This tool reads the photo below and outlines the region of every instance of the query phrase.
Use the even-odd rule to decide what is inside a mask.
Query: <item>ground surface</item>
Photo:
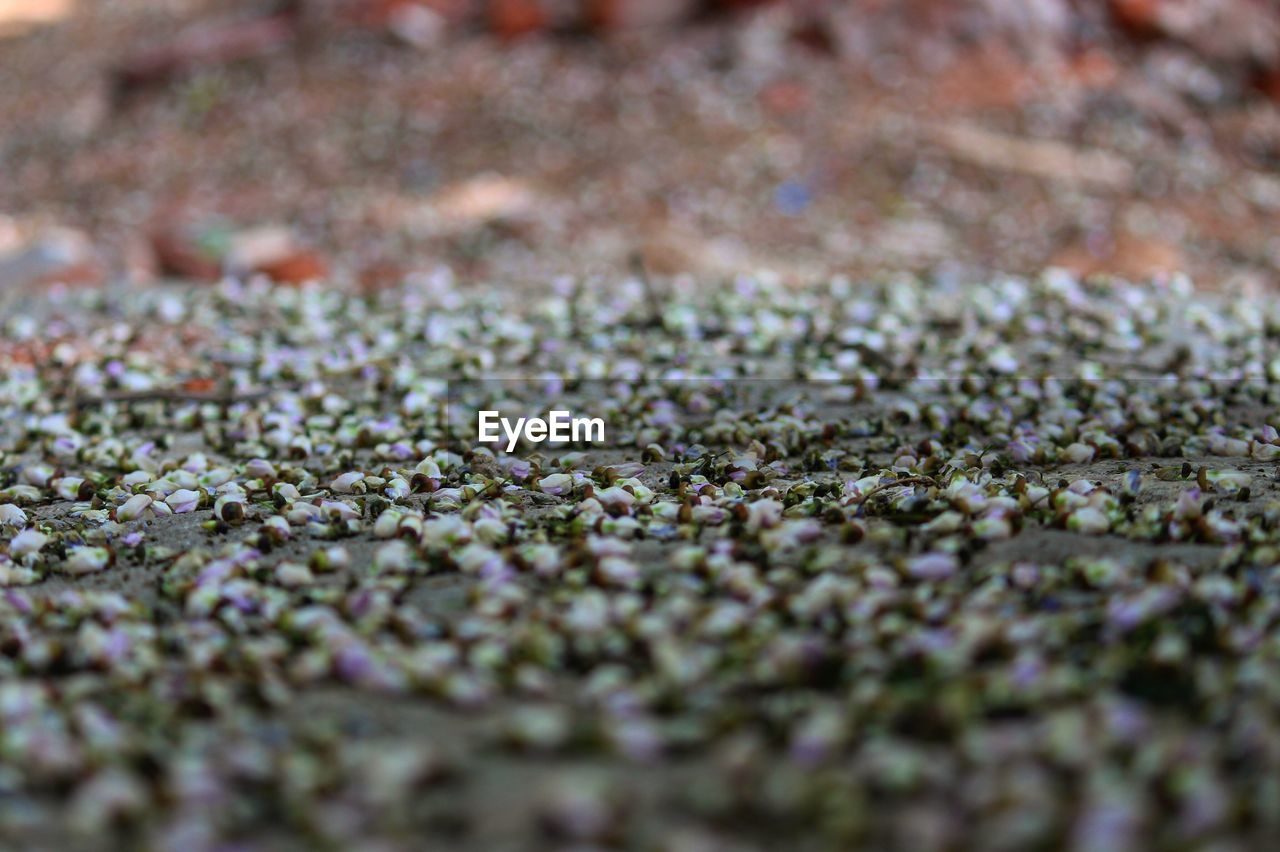
[[[14,842],[201,848],[230,840],[254,848],[375,843],[517,849],[577,842],[645,848],[945,848],[959,833],[992,849],[1063,843],[1086,849],[1216,843],[1254,846],[1277,829],[1275,681],[1277,616],[1276,383],[1275,307],[1161,287],[1094,285],[1055,275],[944,290],[904,278],[890,286],[795,288],[756,279],[657,302],[636,279],[609,291],[532,299],[462,287],[444,275],[370,298],[259,285],[154,291],[122,305],[90,292],[59,304],[29,299],[7,322],[14,356],[5,383],[3,670],[7,798],[0,823]],[[476,445],[470,406],[497,404],[507,416],[539,413],[559,399],[608,423],[608,442],[577,450],[526,445],[511,456]],[[26,367],[39,328],[60,328],[68,342]]]
[[[1200,53],[1168,42],[1065,55],[1014,33],[977,45],[882,21],[843,55],[803,45],[774,14],[604,39],[455,37],[419,53],[359,27],[323,27],[276,55],[168,81],[117,103],[105,83],[127,57],[238,5],[144,2],[87,5],[4,43],[0,58],[0,323],[0,843],[29,848],[626,848],[675,850],[889,848],[1267,848],[1280,827],[1280,602],[1275,271],[1280,118],[1265,98],[1230,86]],[[328,272],[319,287],[177,281],[202,271],[172,245],[226,245],[263,226],[281,226]],[[514,415],[541,413],[554,398],[609,423],[603,446],[479,452],[468,425],[478,402],[501,398]],[[90,248],[79,289],[19,276],[51,227],[75,229]],[[1133,277],[1134,286],[1042,270],[1052,263]]]

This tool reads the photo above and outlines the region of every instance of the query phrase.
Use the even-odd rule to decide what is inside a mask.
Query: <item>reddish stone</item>
[[[214,379],[207,377],[199,377],[185,380],[181,386],[183,391],[188,393],[203,394],[211,393],[217,389],[217,384]]]
[[[388,261],[376,261],[362,268],[357,277],[358,284],[362,293],[371,294],[397,286],[405,280],[406,274],[405,268],[395,263]]]
[[[522,37],[544,29],[550,24],[550,17],[547,10],[539,0],[489,0],[488,17],[490,28],[500,37],[510,39]]]
[[[1108,239],[1081,240],[1058,251],[1051,259],[1051,264],[1068,269],[1082,276],[1101,274],[1114,275],[1132,281],[1141,281],[1186,270],[1187,258],[1177,246],[1159,239],[1136,236],[1122,231]]]
[[[256,270],[278,283],[296,285],[324,278],[328,273],[328,268],[323,259],[311,252],[301,251],[264,265]]]
[[[1094,89],[1104,89],[1116,82],[1120,74],[1120,67],[1108,53],[1099,49],[1088,49],[1071,58],[1070,71],[1072,78],[1085,88]]]
[[[1268,70],[1259,76],[1257,81],[1258,87],[1266,97],[1278,105],[1280,105],[1280,68]]]
[[[195,241],[180,230],[161,229],[153,234],[151,242],[157,268],[161,275],[194,280],[215,281],[219,279],[222,271],[220,259],[203,248]]]
[[[1113,17],[1120,26],[1132,34],[1142,36],[1152,36],[1160,31],[1160,12],[1161,0],[1110,0],[1109,4]]]

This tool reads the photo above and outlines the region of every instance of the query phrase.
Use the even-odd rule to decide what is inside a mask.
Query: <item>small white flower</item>
[[[611,556],[600,560],[597,569],[597,576],[607,585],[629,588],[638,586],[642,577],[640,570],[632,561],[619,557]]]
[[[177,484],[168,479],[159,479],[145,484],[144,491],[155,499],[162,501],[171,494],[180,488]]]
[[[272,515],[265,520],[263,524],[263,529],[274,538],[278,540],[286,540],[292,538],[292,531],[285,517],[278,515]]]
[[[38,487],[43,487],[47,485],[53,477],[54,469],[48,465],[32,465],[23,469],[22,474],[22,479],[30,485]]]
[[[197,508],[200,500],[200,493],[190,489],[180,489],[167,496],[164,502],[177,514],[192,512]]]
[[[4,499],[15,503],[36,503],[42,501],[46,495],[37,487],[22,483],[15,483],[4,490]]]
[[[275,572],[275,579],[282,586],[288,588],[295,588],[310,585],[314,582],[314,575],[308,566],[297,562],[285,561],[277,565]]]
[[[84,445],[85,441],[81,436],[73,433],[59,435],[49,446],[50,453],[61,461],[68,462],[75,460],[79,451]]]
[[[1125,476],[1124,481],[1124,491],[1131,496],[1136,497],[1141,493],[1142,485],[1142,480],[1140,471],[1135,468],[1128,471]]]
[[[111,555],[107,549],[100,547],[82,546],[69,549],[66,561],[62,564],[62,570],[69,574],[80,575],[97,572],[106,568],[110,561]]]
[[[361,485],[365,474],[355,471],[342,474],[336,478],[331,482],[330,489],[337,493],[363,493],[364,489]]]
[[[586,548],[594,556],[603,558],[608,556],[627,557],[632,554],[632,547],[629,543],[610,537],[593,535],[586,540]]]
[[[1180,494],[1174,506],[1173,517],[1178,520],[1193,520],[1202,516],[1203,510],[1201,503],[1201,491],[1196,487]]]
[[[1014,462],[1021,464],[1029,461],[1035,456],[1036,448],[1034,444],[1020,438],[1011,442],[1008,448],[1010,455]]]
[[[1280,446],[1268,443],[1254,443],[1251,452],[1252,458],[1259,461],[1273,461],[1280,458]]]
[[[205,488],[215,489],[223,485],[232,480],[234,476],[234,472],[227,468],[216,468],[198,476],[199,485]]]
[[[394,540],[380,547],[375,555],[374,563],[376,568],[379,572],[405,572],[413,561],[413,553],[410,547],[402,540]]]
[[[11,541],[9,547],[10,555],[19,559],[39,551],[48,541],[49,537],[32,528],[19,532]]]
[[[1250,442],[1244,439],[1230,438],[1219,433],[1209,435],[1206,445],[1211,454],[1223,456],[1250,456]]]
[[[571,474],[561,473],[546,476],[537,481],[537,485],[542,492],[555,496],[567,494],[572,491],[574,484],[574,478]]]
[[[401,512],[389,509],[380,513],[374,523],[373,533],[375,537],[383,539],[390,538],[396,534],[402,514]]]
[[[213,510],[215,518],[228,523],[237,523],[244,520],[246,513],[245,497],[241,494],[224,494],[215,501]]]
[[[81,488],[84,482],[83,478],[73,477],[62,477],[53,483],[55,492],[64,500],[76,500],[80,499]]]
[[[624,508],[630,508],[636,501],[635,496],[621,487],[613,486],[597,492],[594,497],[603,505],[607,507]]]
[[[765,549],[771,551],[788,550],[814,541],[821,536],[821,524],[811,519],[787,520],[775,528],[762,531],[761,536],[761,542]]]
[[[246,463],[244,467],[244,475],[249,478],[254,479],[274,479],[277,475],[276,469],[269,461],[259,458],[255,458]]]
[[[682,507],[679,503],[669,501],[656,503],[652,508],[653,516],[664,521],[673,522],[677,520],[679,512]]]
[[[166,478],[171,481],[176,489],[189,489],[194,490],[199,487],[199,478],[194,474],[189,471],[178,469],[168,473]]]
[[[1013,535],[1012,526],[1007,518],[1003,514],[997,513],[985,517],[975,522],[972,527],[975,537],[987,541],[1003,540],[1009,538]]]
[[[1252,475],[1246,472],[1237,470],[1210,470],[1205,473],[1207,481],[1212,484],[1216,490],[1222,493],[1234,493],[1243,488],[1249,487],[1252,481]]]
[[[142,485],[152,481],[154,477],[151,473],[144,471],[133,471],[123,476],[120,481],[121,485],[131,489],[139,485]]]
[[[1055,492],[1053,499],[1053,503],[1056,508],[1065,509],[1073,509],[1080,508],[1089,504],[1088,498],[1074,491],[1068,489]]]
[[[154,471],[159,467],[158,462],[149,455],[154,448],[154,442],[149,442],[133,450],[128,459],[132,470]]]
[[[957,480],[948,487],[947,494],[953,506],[970,515],[978,513],[987,508],[989,500],[984,491],[978,486],[961,477],[957,477]]]
[[[729,511],[721,506],[709,505],[696,505],[691,512],[691,519],[698,523],[713,526],[717,526],[725,522],[729,517]],[[676,518],[678,521],[679,513],[677,508]]]
[[[521,554],[525,562],[536,574],[546,577],[554,576],[560,571],[562,564],[560,550],[551,544],[540,543],[529,545],[522,550]]]
[[[349,552],[342,546],[330,546],[313,552],[310,562],[312,567],[319,571],[333,571],[348,568],[352,562]]]
[[[296,526],[304,525],[312,521],[320,521],[323,514],[319,506],[304,502],[296,502],[290,506],[285,516],[289,524]]]
[[[358,520],[361,515],[360,511],[349,504],[342,501],[323,501],[321,505],[322,513],[331,519],[343,521],[348,520]]]
[[[13,504],[6,503],[0,505],[0,526],[15,527],[24,527],[28,522],[28,518],[24,510]]]
[[[878,474],[861,478],[855,481],[845,481],[843,489],[843,497],[854,500],[862,498],[865,494],[878,485],[880,478]],[[968,484],[962,477],[957,477],[958,481]],[[952,491],[949,487],[948,491]]]
[[[1067,525],[1070,530],[1088,535],[1100,535],[1108,532],[1111,526],[1110,521],[1106,514],[1097,508],[1087,506],[1073,512],[1068,519]]]
[[[14,563],[4,560],[0,560],[0,587],[22,586],[31,585],[39,581],[41,577],[37,572],[29,568],[19,567]]]
[[[197,452],[188,456],[182,465],[182,469],[195,474],[199,474],[208,470],[208,461],[207,456],[203,453]]]
[[[152,505],[154,501],[151,496],[144,494],[139,494],[133,496],[116,509],[116,522],[125,523],[140,518]]]
[[[782,519],[784,507],[781,502],[769,499],[762,499],[748,505],[749,514],[746,526],[748,530],[755,531],[771,528],[778,525]]]
[[[1070,463],[1081,464],[1089,463],[1094,459],[1095,451],[1093,447],[1087,444],[1075,442],[1063,449],[1061,456],[1062,460]]]
[[[281,427],[267,432],[263,437],[263,441],[269,446],[279,450],[287,448],[290,444],[293,438],[293,434],[287,429]]]
[[[508,526],[498,518],[486,517],[476,521],[472,527],[475,538],[487,544],[498,545],[506,542],[509,536]]]
[[[455,514],[428,519],[422,526],[422,541],[429,546],[456,545],[469,542],[471,538],[471,530],[468,524]]]
[[[931,534],[944,535],[958,532],[964,527],[965,517],[960,512],[952,511],[945,511],[923,525],[921,531]]]
[[[502,556],[496,551],[484,545],[477,543],[473,543],[461,548],[453,554],[453,558],[458,567],[462,572],[470,574],[482,574],[488,570],[500,570],[504,564]]]
[[[933,552],[919,555],[914,557],[907,562],[906,567],[907,574],[915,579],[928,580],[943,580],[952,576],[958,568],[958,560],[953,554],[940,552]]]
[[[290,483],[284,482],[276,482],[272,488],[272,495],[278,495],[281,499],[291,503],[301,499],[301,495],[297,487]]]
[[[583,517],[595,515],[600,515],[604,513],[604,508],[599,501],[593,497],[581,501],[577,505],[574,510],[579,517]]]

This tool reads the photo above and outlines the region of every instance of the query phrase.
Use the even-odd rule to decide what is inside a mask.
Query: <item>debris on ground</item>
[[[22,293],[45,286],[58,284],[77,285],[92,285],[102,283],[106,277],[106,269],[94,250],[90,238],[84,233],[63,227],[43,228],[24,234],[16,223],[0,219],[0,294]]]
[[[20,844],[105,845],[208,848],[289,834],[325,843],[527,848],[533,840],[664,848],[691,832],[720,848],[921,847],[920,825],[954,825],[995,848],[1044,845],[1075,835],[1139,848],[1212,839],[1242,843],[1277,830],[1269,785],[1280,730],[1258,685],[1273,679],[1280,504],[1274,475],[1280,348],[1257,331],[1280,323],[1274,302],[1195,292],[1177,276],[1153,285],[1082,281],[1062,271],[947,290],[908,276],[877,286],[837,278],[800,287],[746,274],[661,298],[636,279],[558,294],[474,289],[442,273],[368,296],[231,279],[210,287],[151,287],[118,304],[81,289],[56,302],[32,295],[5,314],[8,339],[33,342],[42,318],[58,317],[55,357],[0,367],[0,608],[8,809],[0,811],[0,836]],[[533,413],[563,403],[605,419],[603,443],[485,445],[472,429],[479,409]],[[924,847],[947,848],[950,829]]]
[[[186,220],[176,215],[158,225],[152,233],[151,246],[159,273],[173,278],[214,281],[225,275],[244,277],[260,274],[280,283],[296,284],[323,279],[329,274],[328,264],[319,254],[307,248],[292,229],[284,225],[264,225],[246,228],[239,228],[214,220],[203,222]]]

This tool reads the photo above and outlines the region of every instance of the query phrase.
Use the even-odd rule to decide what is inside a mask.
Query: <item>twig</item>
[[[188,392],[170,389],[166,390],[134,391],[110,393],[94,397],[78,397],[73,399],[70,406],[71,410],[78,411],[86,407],[111,403],[134,403],[157,402],[173,403],[190,402],[211,402],[225,406],[241,402],[257,400],[267,396],[273,391],[266,389],[240,394],[219,394]]]
[[[862,505],[870,498],[876,494],[894,487],[917,484],[938,487],[938,483],[929,476],[913,476],[896,479],[890,482],[883,482],[878,484],[849,505]]]
[[[115,69],[113,77],[117,101],[143,87],[167,82],[206,68],[267,55],[295,42],[300,34],[296,15],[286,12],[246,20],[203,23],[181,33],[169,43],[130,57]]]
[[[948,125],[937,129],[936,138],[954,157],[985,168],[1017,172],[1043,178],[1110,189],[1122,189],[1131,185],[1134,170],[1131,163],[1117,155],[1098,149],[1079,149],[1055,140],[1021,138],[995,132],[966,123]]]
[[[641,252],[633,251],[630,256],[630,264],[634,274],[642,285],[648,305],[649,314],[648,325],[654,328],[661,328],[664,323],[661,306],[666,300],[657,291],[649,274],[647,265]]]
[[[572,290],[568,297],[568,318],[573,339],[579,339],[583,336],[580,324],[582,319],[579,303],[584,295],[584,286],[581,278],[575,276]]]

